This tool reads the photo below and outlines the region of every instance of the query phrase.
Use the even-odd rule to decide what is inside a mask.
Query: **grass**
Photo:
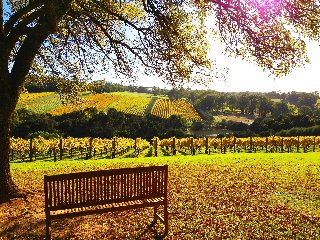
[[[27,163],[11,163],[13,177],[18,186],[29,191],[27,200],[17,199],[9,203],[0,205],[0,239],[44,239],[45,225],[43,207],[43,175],[100,169],[169,164],[169,236],[165,239],[320,239],[320,153],[311,153],[275,153],[271,154],[259,153],[220,154],[208,155],[133,158],[90,160],[74,160],[55,162],[38,161]],[[144,209],[89,216],[57,221],[53,222],[53,239],[135,239],[143,232],[151,220],[153,210]],[[154,239],[154,233],[150,231],[142,235],[139,239]],[[155,227],[161,230],[161,225]]]
[[[240,122],[248,124],[251,124],[252,123],[254,119],[253,118],[249,118],[244,116],[236,115],[216,115],[215,117],[214,115],[215,121],[216,122],[221,122],[223,120],[229,121]]]

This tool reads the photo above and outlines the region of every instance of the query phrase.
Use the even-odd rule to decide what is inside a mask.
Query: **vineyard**
[[[113,93],[118,95],[116,96],[121,96],[118,100],[113,102],[109,107],[114,108],[118,111],[122,112],[126,114],[130,114],[140,116],[144,116],[146,110],[150,103],[151,99],[151,95],[147,94],[143,94],[127,93],[126,94],[120,93]]]
[[[115,137],[111,139],[93,138],[74,138],[70,137],[63,139],[45,139],[41,137],[31,139],[11,138],[11,142],[10,155],[11,161],[33,161],[39,159],[43,160],[47,159],[55,161],[65,159],[80,159],[101,158],[134,157],[179,155],[213,154],[218,153],[229,154],[245,153],[255,153],[260,152],[273,153],[277,152],[281,153],[300,152],[320,152],[320,137],[306,136],[288,137],[273,136],[264,138],[260,137],[240,138],[231,137],[217,138],[176,138],[174,137],[160,140],[156,136],[151,143],[144,139],[139,138],[135,139]]]
[[[42,137],[31,139],[11,138],[10,143],[10,157],[12,161],[33,161],[39,159],[43,160],[48,159],[52,159],[55,161],[65,159],[88,159],[94,157],[113,158],[123,156],[131,150],[134,156],[138,156],[141,151],[149,146],[149,142],[140,138],[135,139],[115,137],[112,139],[90,138],[74,138],[70,137],[63,139],[46,139]]]
[[[198,113],[196,112],[191,103],[184,101],[180,100],[176,100],[172,101],[168,99],[158,99],[155,104],[155,105],[152,110],[151,114],[163,118],[168,118],[173,115],[175,115],[182,116],[184,119],[193,121],[197,121],[201,120],[201,119]]]
[[[59,94],[51,92],[43,92],[39,93],[25,94],[26,93],[21,94],[17,105],[17,109],[21,109],[24,108],[29,109],[36,113],[41,113],[39,114],[47,113],[53,110],[62,106],[61,100],[60,99]]]
[[[203,153],[207,154],[216,153],[236,153],[245,152],[249,153],[264,152],[268,153],[279,152],[298,152],[319,151],[320,147],[320,137],[308,136],[286,137],[272,136],[270,137],[260,137],[238,138],[234,137],[212,138],[184,138],[178,139],[174,137],[167,139],[162,139],[154,138],[153,143],[154,155],[157,156],[158,148],[163,149],[169,154],[174,155],[178,152],[185,154],[195,155],[197,153]]]
[[[102,94],[96,94],[92,95],[89,95],[83,98],[80,102],[76,103],[72,103],[65,105],[63,105],[49,112],[50,114],[55,115],[57,116],[82,110],[93,107],[97,109],[99,111],[105,111],[111,103],[115,101],[119,98],[118,96]]]
[[[192,121],[197,121],[202,120],[195,110],[191,103],[181,100],[170,101],[170,99],[153,97],[156,101],[151,101],[153,95],[149,94],[125,92],[119,92],[96,94],[83,93],[79,101],[75,103],[62,104],[59,94],[51,92],[43,92],[39,93],[21,94],[17,107],[17,109],[25,108],[37,113],[48,113],[54,116],[58,116],[94,107],[99,111],[107,112],[109,108],[113,108],[120,112],[138,116],[143,116],[148,113],[163,118],[168,118],[173,115],[177,115],[184,119]]]

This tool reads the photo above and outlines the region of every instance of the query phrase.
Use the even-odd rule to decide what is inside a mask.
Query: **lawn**
[[[91,160],[73,160],[57,162],[50,162],[40,161],[28,163],[11,163],[12,175],[20,188],[26,189],[29,193],[27,199],[15,199],[11,203],[0,204],[0,239],[44,239],[45,233],[43,183],[43,175],[81,171],[127,167],[169,164],[169,236],[165,239],[320,239],[320,153],[275,153],[271,154],[259,153],[254,154],[246,153],[234,154],[199,155],[191,156],[109,159]],[[151,239],[155,238],[152,230],[142,234],[152,219],[152,210],[144,209],[74,218],[65,220],[53,221],[53,239]],[[162,224],[155,226],[160,233],[162,230]]]

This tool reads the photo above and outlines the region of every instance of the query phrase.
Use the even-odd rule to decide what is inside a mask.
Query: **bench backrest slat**
[[[139,200],[158,197],[166,197],[167,176],[168,166],[159,166],[132,168],[117,169],[97,171],[45,176],[45,194],[46,210],[54,210],[65,209],[106,204],[112,203]]]

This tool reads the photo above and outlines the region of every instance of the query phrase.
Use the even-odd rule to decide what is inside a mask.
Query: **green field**
[[[320,153],[275,153],[271,154],[259,153],[253,154],[241,153],[234,155],[224,154],[168,157],[159,157],[88,160],[75,160],[56,162],[39,161],[27,163],[11,163],[13,177],[20,188],[27,190],[29,194],[26,200],[18,199],[0,206],[0,239],[43,239],[45,233],[43,185],[43,175],[102,169],[169,164],[169,236],[165,239],[320,239]],[[53,222],[53,239],[156,239],[153,232],[149,231],[138,238],[152,220],[152,210],[144,209],[82,217]],[[158,225],[158,231],[162,230],[162,225]]]

